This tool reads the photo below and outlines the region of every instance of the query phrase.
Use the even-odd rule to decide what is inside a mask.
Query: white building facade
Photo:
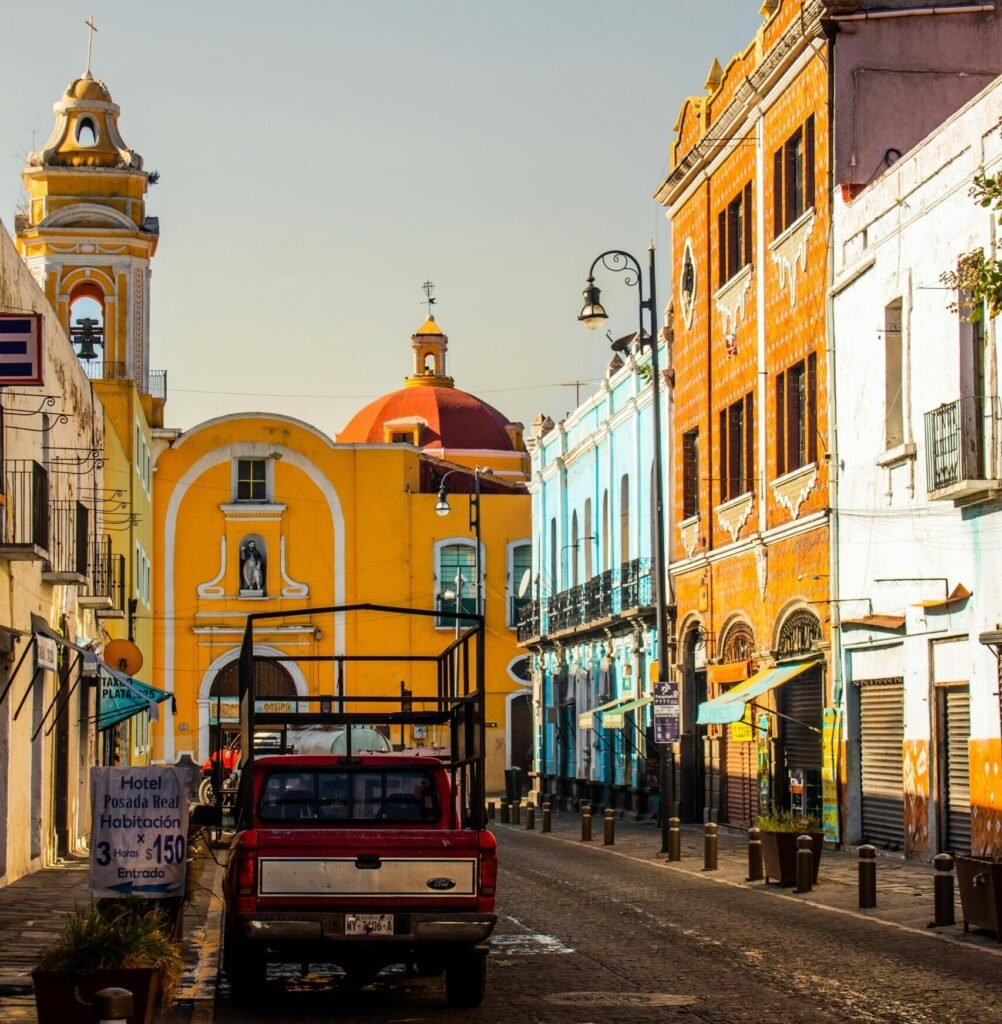
[[[961,297],[941,279],[972,249],[994,256],[997,220],[968,194],[975,175],[1002,172],[1002,80],[997,80],[849,202],[835,196],[829,356],[833,363],[831,451],[836,468],[831,609],[837,694],[846,713],[845,836],[921,858],[948,852],[1002,853],[1002,754],[998,661],[993,644],[1002,620],[1002,435],[998,378],[998,324],[987,316],[975,324],[956,307]]]

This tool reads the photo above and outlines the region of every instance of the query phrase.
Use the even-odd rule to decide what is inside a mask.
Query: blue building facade
[[[575,806],[583,800],[642,813],[651,810],[652,787],[656,787],[656,755],[651,736],[652,665],[656,671],[657,649],[652,561],[654,546],[654,441],[650,355],[631,351],[623,360],[616,356],[602,385],[562,423],[537,422],[530,442],[532,517],[532,597],[519,624],[519,642],[532,653],[535,738],[535,788],[562,807]]]

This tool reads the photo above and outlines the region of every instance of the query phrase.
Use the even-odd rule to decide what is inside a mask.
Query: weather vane
[[[93,15],[84,23],[88,28],[88,43],[86,68],[83,77],[88,78],[92,77],[91,72],[92,45],[93,39],[93,35],[97,30],[94,20]]]
[[[427,279],[423,284],[422,287],[426,295],[426,300],[423,300],[428,307],[428,314],[430,318],[432,314],[431,307],[438,301],[433,297],[432,293],[435,286],[433,282]]]

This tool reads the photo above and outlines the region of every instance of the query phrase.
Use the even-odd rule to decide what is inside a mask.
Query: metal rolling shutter
[[[947,808],[945,816],[946,848],[954,853],[966,854],[971,850],[969,757],[968,742],[970,734],[970,709],[969,688],[965,687],[950,687],[945,693],[946,783]]]
[[[820,670],[814,669],[782,686],[781,710],[783,715],[782,724],[786,763],[789,768],[821,771],[822,765],[822,750],[820,730],[822,725],[822,690]],[[813,731],[809,726],[819,731]]]
[[[904,694],[902,677],[858,681],[860,696],[861,779],[863,837],[867,842],[890,848],[901,849],[904,843],[903,757],[904,724],[903,706]]]
[[[750,827],[758,814],[757,753],[757,746],[755,742],[737,742],[727,736],[725,740],[726,746],[726,781],[727,821],[731,826]]]

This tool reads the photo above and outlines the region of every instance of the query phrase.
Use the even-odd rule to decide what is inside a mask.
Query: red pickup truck
[[[339,622],[352,614],[425,617],[430,627],[441,612],[365,604],[248,615],[240,663],[242,760],[235,777],[234,834],[224,881],[225,918],[223,964],[235,1002],[253,1002],[265,982],[268,962],[336,964],[356,984],[397,963],[427,974],[444,973],[447,1002],[456,1007],[479,1006],[485,993],[488,940],[494,928],[498,865],[495,838],[487,829],[484,795],[484,630],[482,616],[464,616],[474,624],[442,639],[441,653],[398,651],[383,655],[370,650],[309,657],[308,669],[327,659],[336,665],[328,688],[296,698],[291,709],[276,710],[255,694],[259,660],[295,657],[259,653],[254,629],[301,618],[317,624],[327,615]],[[278,730],[283,750],[290,750],[290,737],[302,730],[341,730],[340,746],[325,745],[322,753],[272,754],[254,748],[257,730]],[[362,671],[349,678],[344,663],[401,662],[410,679],[397,696],[388,696],[380,674],[378,692],[367,692]],[[401,748],[413,743],[417,725],[431,731],[441,756],[381,752],[368,735],[399,736]],[[222,822],[222,799],[214,808]]]
[[[487,829],[459,828],[449,776],[442,762],[434,758],[385,755],[346,757],[292,756],[257,757],[253,767],[254,806],[250,827],[234,836],[224,887],[226,911],[224,966],[235,1001],[253,1000],[269,958],[285,962],[333,962],[351,978],[367,978],[392,963],[412,965],[422,973],[444,973],[448,1004],[467,1007],[479,1005],[485,990],[487,942],[497,920],[494,911],[497,864],[495,839]]]

